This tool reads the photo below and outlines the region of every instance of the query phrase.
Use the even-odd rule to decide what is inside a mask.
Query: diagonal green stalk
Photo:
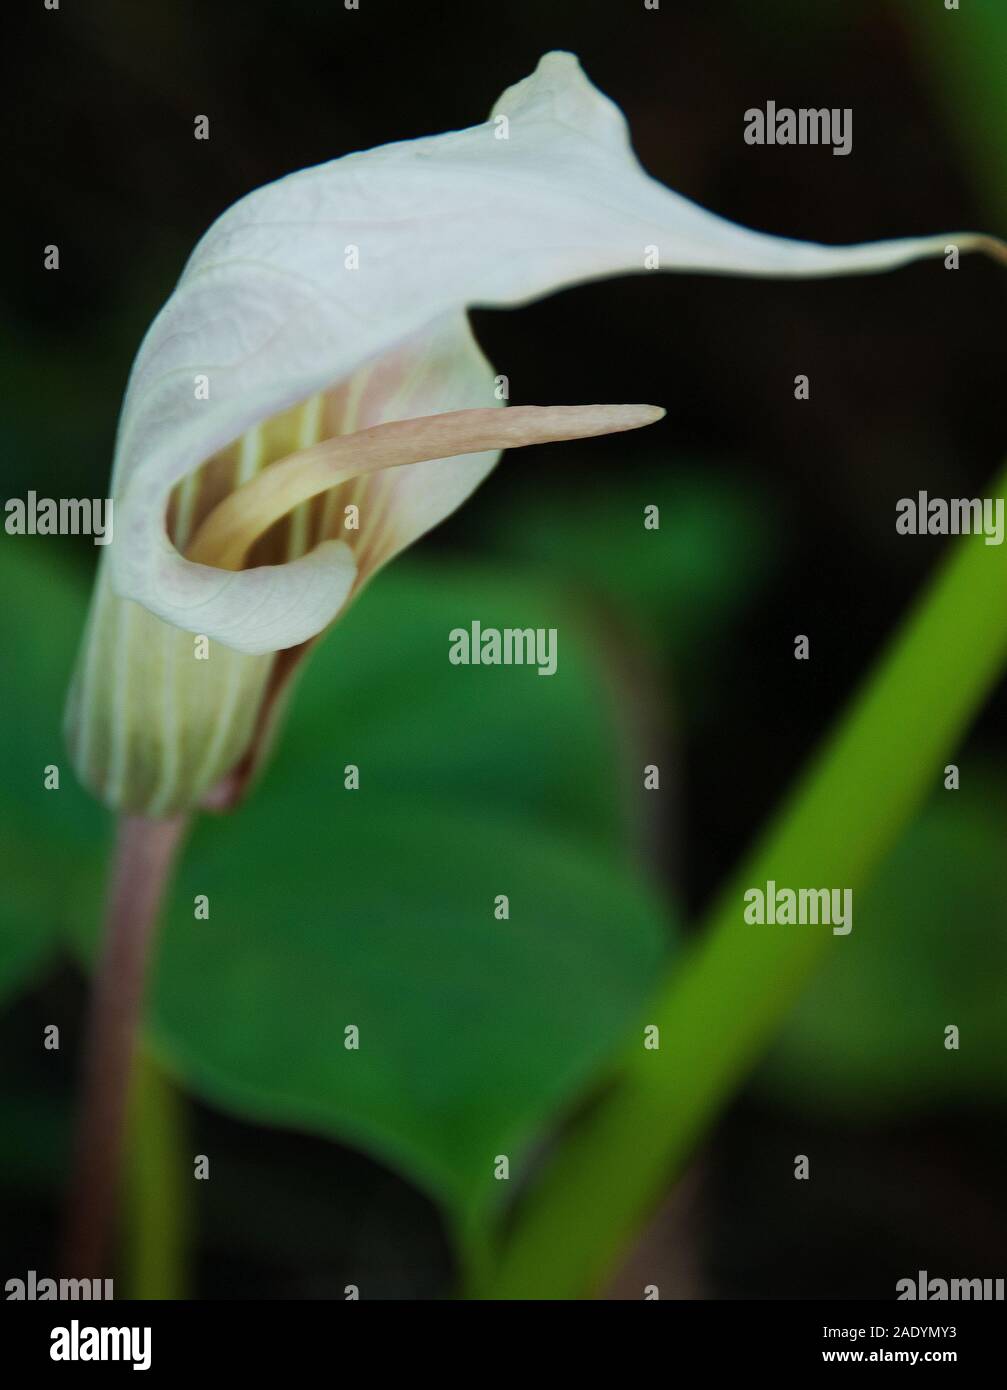
[[[958,542],[859,694],[854,699],[772,826],[715,904],[696,943],[655,997],[616,1069],[613,1084],[584,1121],[574,1127],[526,1198],[492,1271],[472,1291],[487,1298],[572,1298],[596,1293],[665,1190],[680,1174],[698,1140],[784,1019],[815,965],[828,951],[844,949],[844,939],[820,928],[746,925],[743,918],[743,891],[771,880],[790,886],[864,888],[930,790],[941,786],[944,763],[1007,663],[1007,554],[973,537]],[[660,1026],[660,1050],[643,1049],[645,1024]],[[1007,471],[995,482],[992,496],[1002,499],[1007,491]]]

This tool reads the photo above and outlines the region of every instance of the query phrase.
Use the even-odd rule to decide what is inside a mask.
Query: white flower
[[[243,198],[206,232],[139,350],[124,399],[114,462],[115,538],[104,559],[69,712],[70,745],[81,777],[112,805],[159,816],[192,805],[231,774],[218,800],[229,800],[245,779],[298,651],[332,622],[353,592],[374,570],[453,511],[483,479],[515,432],[527,428],[530,442],[626,427],[654,418],[580,417],[506,411],[496,432],[481,415],[450,427],[452,446],[431,458],[430,445],[449,422],[400,429],[391,461],[371,436],[354,446],[320,443],[380,424],[495,406],[494,375],[469,331],[467,307],[518,305],[567,285],[644,268],[648,247],[658,247],[661,268],[766,276],[830,275],[891,268],[955,245],[1003,254],[1002,244],[975,234],[913,238],[834,248],[764,235],[725,221],[655,182],[638,165],[621,112],[588,82],[572,54],[550,53],[532,75],[504,92],[489,121],[469,129],[382,147],[290,175]],[[192,633],[211,639],[210,660],[194,660]],[[345,528],[346,507],[359,507],[359,531]],[[231,526],[231,559],[218,547]],[[313,471],[322,488],[307,491],[304,478]]]

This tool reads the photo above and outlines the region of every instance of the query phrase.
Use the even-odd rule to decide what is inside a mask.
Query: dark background
[[[591,79],[625,110],[642,163],[656,178],[728,218],[778,234],[836,243],[976,227],[1001,233],[1007,174],[984,180],[968,123],[948,100],[940,44],[898,3],[672,3],[507,0],[506,4],[362,0],[358,13],[337,4],[93,0],[46,13],[39,2],[9,7],[2,70],[8,212],[3,222],[4,462],[8,494],[95,495],[109,468],[118,403],[136,345],[199,235],[238,196],[282,174],[356,149],[471,124],[550,47],[576,51]],[[936,549],[895,537],[894,502],[923,488],[939,496],[978,496],[999,463],[1003,440],[1004,272],[976,258],[951,275],[921,264],[887,276],[799,282],[670,275],[630,277],[566,291],[522,311],[474,313],[478,337],[520,402],[652,400],[669,411],[633,458],[711,481],[743,502],[761,582],[751,598],[707,620],[702,609],[689,615],[700,655],[657,643],[678,812],[651,845],[671,886],[693,918],[768,816],[934,567]],[[946,1274],[1000,1274],[1007,1227],[1002,1200],[1003,1107],[993,1099],[885,1120],[812,1119],[754,1091],[735,1103],[651,1237],[678,1293],[716,1297],[891,1296],[894,1279],[922,1267]],[[329,1295],[363,1266],[386,1297],[447,1292],[452,1259],[435,1210],[403,1181],[362,1156],[324,1141],[261,1128],[195,1106],[198,1146],[230,1153],[239,1180],[199,1209],[200,1296]],[[601,440],[583,451],[573,476],[533,449],[509,456],[474,501],[423,544],[430,553],[522,550],[522,537],[502,522],[533,499],[545,510],[603,498],[624,483],[619,447]],[[772,98],[782,105],[853,107],[853,154],[838,159],[826,149],[749,147],[742,139],[744,109]],[[49,1200],[20,1201],[12,1186],[3,1213],[5,1269],[43,1268],[55,1213]],[[0,1052],[9,1057],[56,997],[79,1009],[79,978],[64,966],[8,1011],[0,1025]],[[968,740],[986,759],[1003,752],[1006,708],[1002,689]],[[815,1151],[816,1182],[793,1183],[793,1154]],[[39,245],[60,244],[61,275],[41,272]],[[71,1088],[71,1065],[56,1079],[39,1061],[39,1087]],[[813,661],[792,661],[796,632],[811,634]],[[211,116],[211,140],[192,141],[194,114]],[[793,400],[796,373],[810,376],[811,401]],[[94,553],[85,541],[77,549],[82,585]]]

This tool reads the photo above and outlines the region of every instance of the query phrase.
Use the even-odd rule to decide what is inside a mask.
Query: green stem
[[[182,1299],[188,1296],[186,1260],[191,1229],[191,1156],[185,1151],[185,1107],[183,1098],[160,1069],[146,1047],[140,1045],[134,1066],[127,1123],[124,1241],[124,1297],[136,1299]]]
[[[596,1292],[670,1183],[679,1176],[697,1141],[782,1022],[816,963],[827,951],[844,949],[844,940],[826,931],[750,926],[743,921],[743,891],[772,879],[784,885],[863,889],[925,797],[942,779],[944,762],[1007,664],[1007,559],[1002,548],[973,537],[958,543],[860,694],[856,697],[770,830],[718,900],[685,961],[677,965],[636,1029],[610,1091],[564,1141],[524,1204],[491,1276],[474,1289],[479,1296],[494,1298],[572,1298]],[[660,1049],[643,1049],[643,1025],[660,1027]],[[996,482],[992,496],[1005,497],[1007,471]]]

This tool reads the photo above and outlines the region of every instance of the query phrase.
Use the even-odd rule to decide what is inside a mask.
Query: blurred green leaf
[[[5,657],[0,664],[0,708],[3,712],[3,777],[0,781],[0,873],[3,885],[3,905],[0,911],[0,1001],[22,985],[36,970],[76,917],[97,912],[104,869],[107,817],[76,785],[66,760],[61,731],[64,694],[84,618],[84,592],[54,561],[51,541],[4,537],[0,546],[0,587],[4,599],[0,622],[0,640]],[[60,789],[45,790],[43,776],[48,764],[60,767]]]
[[[1003,75],[1007,54],[1007,9],[1002,0],[961,0],[957,9],[951,10],[937,0],[928,4],[913,0],[894,0],[893,10],[901,16],[916,47],[930,87],[942,103],[947,120],[957,132],[960,158],[989,209],[1001,224],[985,229],[1003,235],[1007,208],[1007,179],[1004,168],[1004,140],[1007,135],[1007,103],[1004,98]]]
[[[247,803],[230,817],[201,817],[185,856],[162,933],[149,1014],[154,1052],[185,1084],[225,1109],[262,1121],[334,1135],[386,1160],[447,1204],[458,1225],[469,1225],[512,1188],[493,1178],[495,1156],[508,1154],[514,1178],[542,1129],[610,1050],[646,996],[667,951],[666,914],[641,875],[631,843],[626,761],[606,675],[582,618],[544,587],[470,565],[429,567],[404,560],[379,577],[309,660],[269,769]],[[559,668],[550,678],[529,667],[452,667],[448,661],[449,631],[477,617],[484,625],[558,628]],[[94,940],[96,913],[80,919],[78,940]],[[360,767],[360,790],[344,789],[344,766]],[[193,919],[196,894],[209,895],[210,919]],[[510,898],[510,921],[494,919],[497,894]],[[360,1028],[359,1051],[343,1046],[349,1025]],[[641,796],[642,766],[632,768],[632,789]]]
[[[751,597],[752,590],[770,570],[775,549],[775,527],[764,500],[740,479],[724,471],[684,469],[677,463],[620,475],[617,489],[540,492],[496,513],[494,535],[501,547],[547,572],[551,581],[561,580],[621,610],[620,615],[633,626],[633,637],[679,657],[697,658],[728,615]],[[645,507],[659,507],[660,530],[644,529]]]
[[[642,768],[620,766],[613,722],[619,715],[608,677],[583,615],[551,585],[512,578],[495,569],[445,561],[435,565],[405,558],[380,575],[315,651],[294,695],[278,754],[269,765],[265,795],[290,784],[299,796],[343,799],[342,768],[350,762],[361,766],[361,798],[448,802],[453,807],[483,808],[572,829],[626,850],[632,796],[640,795]],[[452,666],[448,660],[448,632],[475,619],[485,626],[556,627],[559,659],[555,675],[539,676],[533,667]]]
[[[1007,1016],[1002,1003],[1007,984],[1007,936],[1004,932],[1004,904],[1007,899],[1007,813],[1003,782],[966,773],[962,790],[938,793],[854,907],[854,928],[847,938],[833,938],[828,961],[795,1010],[759,1076],[759,1083],[779,1098],[821,1112],[844,1115],[911,1112],[945,1102],[958,1103],[1003,1095],[1007,1055]],[[945,1050],[944,1028],[953,1024],[960,1030],[960,1050]]]
[[[164,938],[152,1013],[153,1038],[170,1065],[203,1095],[250,1117],[331,1133],[386,1159],[462,1213],[509,1190],[492,1178],[496,1154],[509,1154],[514,1172],[536,1131],[603,1057],[644,997],[662,954],[660,915],[651,897],[622,868],[578,843],[491,816],[352,798],[348,792],[329,809],[289,791],[271,799],[267,809],[207,828],[182,872],[182,885]],[[210,921],[193,922],[190,902],[199,891],[210,895]],[[492,903],[497,892],[510,894],[511,920],[495,921]],[[360,1029],[359,1052],[344,1047],[344,1028]]]

